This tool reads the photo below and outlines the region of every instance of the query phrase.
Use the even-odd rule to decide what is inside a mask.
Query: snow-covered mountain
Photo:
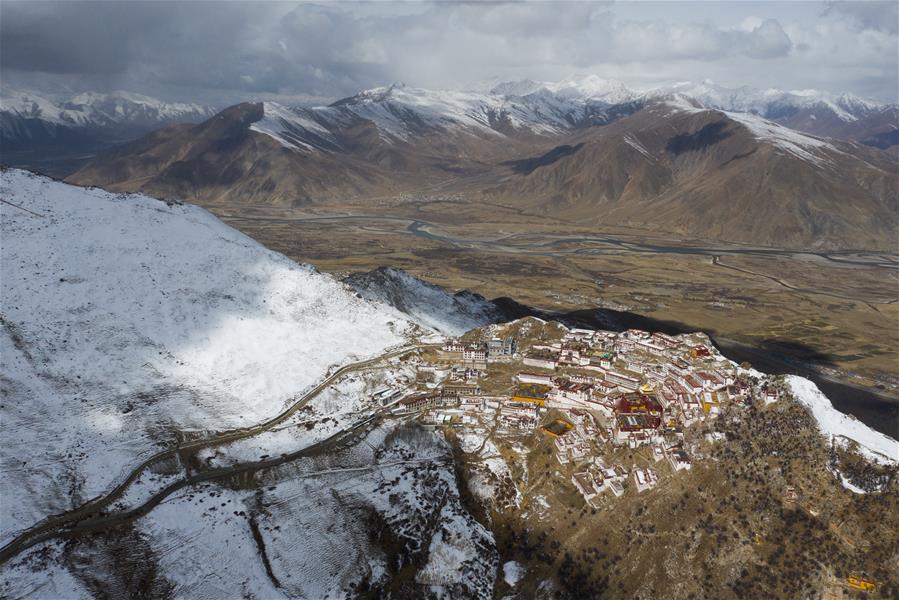
[[[899,104],[880,103],[850,94],[835,94],[814,90],[801,90],[757,89],[746,86],[735,88],[721,86],[708,80],[698,83],[682,82],[649,93],[663,96],[675,96],[689,99],[698,106],[730,112],[759,116],[789,128],[814,135],[861,142],[867,145],[884,149],[896,146],[899,141]]]
[[[528,80],[501,82],[479,91],[432,90],[396,84],[367,90],[325,106],[294,107],[264,102],[264,118],[252,128],[268,135],[286,147],[297,150],[339,150],[359,142],[346,140],[343,132],[373,129],[384,144],[413,141],[430,132],[480,136],[501,143],[505,136],[544,138],[565,135],[594,125],[604,125],[631,114],[646,105],[674,97],[685,98],[696,106],[738,113],[750,113],[807,133],[859,141],[885,149],[895,144],[899,123],[899,106],[865,100],[849,94],[836,95],[812,90],[789,91],[744,87],[728,88],[707,80],[698,83],[684,82],[648,90],[635,89],[621,82],[592,76],[549,82]],[[207,105],[168,102],[128,92],[82,93],[56,102],[36,92],[6,89],[0,95],[0,136],[6,153],[24,151],[37,156],[51,148],[93,152],[114,142],[127,141],[172,122],[196,123],[212,116],[216,111]]]
[[[25,119],[32,119],[59,126],[72,127],[99,127],[132,126],[151,127],[172,122],[197,122],[214,114],[216,110],[210,106],[192,103],[168,102],[144,95],[122,91],[107,93],[86,92],[77,94],[66,99],[55,101],[32,91],[8,89],[0,93],[0,113]]]
[[[411,140],[430,131],[483,135],[526,134],[541,136],[563,135],[592,125],[603,125],[633,113],[648,104],[677,98],[685,100],[696,107],[755,115],[812,134],[864,141],[873,134],[899,127],[899,123],[893,124],[897,106],[880,104],[848,94],[836,95],[813,90],[785,91],[772,89],[760,90],[748,87],[728,88],[706,81],[697,84],[686,82],[644,91],[633,89],[618,81],[589,76],[556,82],[516,81],[498,83],[488,91],[429,90],[398,85],[367,90],[327,106],[290,108],[271,103],[264,103],[265,118],[253,128],[269,134],[287,147],[304,150],[340,148],[339,131],[360,124],[373,125],[384,142]]]
[[[14,169],[0,174],[2,233],[2,364],[4,396],[16,401],[3,403],[0,485],[5,490],[2,540],[44,514],[58,512],[106,490],[128,468],[180,431],[232,428],[260,421],[277,414],[291,399],[319,381],[329,369],[404,342],[406,323],[393,312],[358,298],[336,280],[267,250],[195,206],[165,203],[145,196],[117,195],[74,187]],[[28,456],[42,456],[41,462],[29,461]]]
[[[2,313],[0,333],[0,486],[3,490],[0,547],[28,526],[108,492],[144,459],[181,441],[259,423],[278,414],[338,367],[408,345],[415,327],[394,309],[360,298],[343,283],[268,250],[194,206],[71,186],[18,170],[0,171],[0,238],[2,242]],[[83,540],[42,542],[0,566],[3,597],[89,598],[102,591],[116,597],[223,598],[236,594],[247,598],[344,597],[356,586],[397,590],[399,585],[436,586],[450,597],[482,597],[493,589],[498,559],[492,534],[467,513],[457,486],[449,444],[433,433],[396,422],[361,430],[364,444],[333,447],[264,472],[265,484],[232,486],[193,482],[116,533]],[[214,469],[300,451],[356,424],[374,411],[369,394],[388,381],[400,386],[414,378],[414,368],[396,360],[380,370],[360,372],[338,380],[277,429],[144,469],[108,510],[117,514],[137,506],[203,467]],[[413,562],[415,584],[393,581],[396,569]]]
[[[3,150],[2,162],[18,162],[9,158],[19,151],[41,159],[45,155],[75,155],[132,139],[168,124],[179,122],[196,123],[208,118],[217,112],[213,107],[189,103],[172,103],[142,95],[121,91],[109,93],[81,93],[67,98],[54,100],[33,91],[4,88],[0,94],[0,146]]]
[[[254,130],[269,134],[287,147],[298,149],[327,149],[339,146],[335,136],[339,131],[361,123],[373,125],[384,142],[408,141],[428,132],[438,131],[499,137],[511,133],[546,136],[561,135],[587,125],[602,124],[635,111],[642,96],[619,83],[594,78],[578,82],[564,82],[548,86],[530,81],[501,85],[489,92],[431,90],[400,85],[370,89],[327,106],[313,107],[287,107],[268,102],[264,103],[265,118],[254,126]]]
[[[763,90],[746,86],[730,88],[716,84],[709,79],[698,83],[690,82],[681,82],[649,92],[653,94],[680,94],[696,100],[701,106],[735,112],[752,113],[766,118],[775,119],[786,117],[800,110],[817,109],[827,110],[843,121],[851,122],[883,108],[883,104],[861,98],[847,93],[838,95],[811,89],[787,91],[771,88]]]
[[[172,103],[138,94],[121,91],[106,93],[85,92],[75,95],[65,100],[55,102],[34,92],[21,90],[4,90],[0,96],[0,112],[25,119],[34,119],[59,126],[74,127],[94,126],[99,127],[119,126],[128,124],[146,126],[153,126],[176,121],[195,122],[211,116],[215,111],[212,107],[190,103]]]
[[[530,97],[542,91],[561,98],[576,99],[583,101],[601,101],[607,104],[621,104],[626,102],[663,99],[671,95],[679,95],[693,100],[698,106],[734,112],[749,113],[775,120],[787,117],[801,110],[827,110],[843,121],[850,122],[881,111],[886,107],[894,106],[859,97],[850,93],[837,94],[811,89],[800,90],[760,89],[747,86],[732,88],[720,85],[709,79],[698,82],[681,82],[645,90],[632,89],[620,81],[604,79],[592,75],[581,78],[574,78],[558,82],[537,82],[530,80],[499,83],[492,88],[492,93],[504,96]]]

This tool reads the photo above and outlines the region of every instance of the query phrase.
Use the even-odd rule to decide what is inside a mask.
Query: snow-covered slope
[[[444,289],[419,279],[401,270],[392,268],[380,268],[370,272],[351,274],[345,281],[364,298],[391,306],[403,317],[447,335],[456,336],[474,328],[497,322],[501,317],[496,306],[481,296],[468,292],[451,294]]]
[[[340,145],[333,132],[315,120],[312,115],[307,115],[301,110],[293,109],[271,102],[263,102],[263,118],[249,126],[251,130],[268,135],[287,148],[307,150],[320,149],[320,150],[339,149]]]
[[[0,489],[4,490],[0,543],[45,515],[57,512],[104,492],[132,466],[183,431],[230,428],[254,423],[277,414],[292,399],[318,382],[334,366],[382,353],[386,348],[403,343],[408,325],[392,311],[356,297],[339,282],[266,249],[199,208],[135,195],[114,195],[99,190],[73,187],[15,169],[0,172],[0,234],[2,238],[2,326],[0,349],[2,397],[0,408]]]
[[[204,483],[175,494],[128,527],[85,538],[41,544],[0,567],[0,596],[14,598],[156,597],[189,600],[219,600],[223,598],[245,598],[253,600],[347,598],[359,597],[356,588],[370,589],[373,597],[420,597],[424,585],[432,598],[487,598],[492,594],[499,562],[493,534],[468,513],[458,491],[451,447],[437,433],[389,422],[351,448],[297,460],[265,474],[264,482],[248,487]],[[414,577],[414,587],[408,579],[395,577],[399,568]]]
[[[875,431],[853,417],[837,411],[829,400],[817,387],[813,382],[800,376],[788,375],[786,381],[798,401],[807,407],[815,418],[822,433],[828,436],[845,438],[853,441],[859,445],[862,452],[866,457],[876,462],[899,464],[899,442],[879,432]]]
[[[833,145],[824,140],[792,130],[755,115],[747,113],[724,112],[728,117],[746,127],[758,140],[769,143],[799,158],[812,162],[820,162],[823,158],[815,151],[826,150],[834,152],[839,152]]]
[[[468,129],[483,132],[491,132],[490,115],[497,114],[502,110],[504,99],[498,96],[483,94],[445,90],[429,90],[398,85],[388,87],[371,89],[352,97],[341,100],[328,107],[319,107],[312,110],[328,120],[355,117],[370,121],[376,125],[381,132],[403,140],[420,128],[453,128]]]

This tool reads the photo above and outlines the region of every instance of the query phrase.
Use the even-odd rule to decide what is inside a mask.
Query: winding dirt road
[[[0,549],[0,565],[4,563],[30,547],[53,538],[68,537],[113,526],[145,515],[167,497],[183,488],[203,482],[269,468],[300,458],[336,448],[356,434],[377,422],[382,413],[376,413],[346,429],[293,453],[273,458],[209,470],[189,475],[163,488],[141,505],[133,509],[113,514],[103,514],[104,509],[123,495],[129,486],[154,464],[173,459],[179,460],[184,451],[216,446],[251,437],[270,430],[285,421],[339,378],[351,372],[361,370],[378,363],[420,349],[440,346],[440,344],[414,344],[387,352],[376,357],[348,364],[339,368],[283,411],[271,419],[253,426],[231,430],[205,438],[183,442],[174,447],[157,453],[136,466],[126,478],[108,493],[69,511],[48,517],[24,531]]]

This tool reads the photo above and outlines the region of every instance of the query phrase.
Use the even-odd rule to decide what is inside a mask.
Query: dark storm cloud
[[[69,85],[119,87],[156,95],[177,95],[209,101],[231,100],[269,94],[339,96],[395,81],[430,87],[453,87],[492,77],[554,79],[587,72],[652,84],[660,80],[718,78],[724,83],[788,87],[821,87],[837,91],[872,88],[872,81],[883,81],[876,95],[885,96],[896,76],[896,37],[894,3],[842,3],[836,4],[746,3],[685,5],[680,11],[674,3],[614,5],[596,2],[406,3],[138,2],[71,2],[55,3],[2,1],[0,7],[0,68],[6,80],[43,82],[55,78]]]
[[[9,3],[3,2],[0,23],[0,64],[4,68],[55,73],[109,74],[123,72],[129,65],[131,60],[129,39],[138,32],[137,23],[146,18],[143,6],[106,3]]]

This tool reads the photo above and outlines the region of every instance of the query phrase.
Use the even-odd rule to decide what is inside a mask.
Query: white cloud
[[[773,58],[787,55],[792,47],[792,42],[778,21],[773,19],[767,19],[756,28],[745,34],[746,54],[755,58]]]

